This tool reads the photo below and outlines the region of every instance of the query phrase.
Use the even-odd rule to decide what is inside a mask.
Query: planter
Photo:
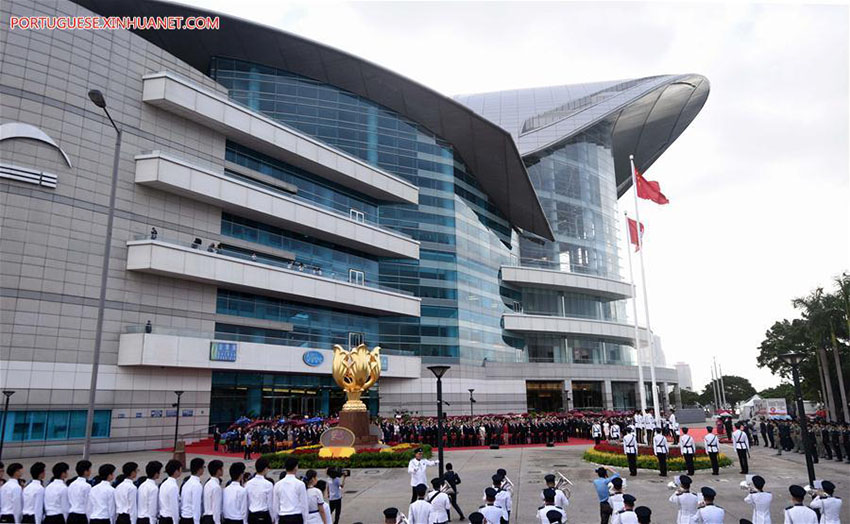
[[[619,452],[596,449],[607,445],[599,444],[601,445],[589,449],[584,453],[583,458],[586,461],[598,464],[626,468],[628,467],[628,463],[627,458],[620,447]],[[637,467],[640,469],[659,470],[658,461],[654,455],[648,454],[639,454],[637,458]],[[686,471],[684,459],[678,453],[676,456],[668,455],[667,465],[669,471]],[[711,469],[711,465],[710,460],[703,450],[703,454],[697,454],[694,459],[694,469],[698,470]],[[731,466],[732,462],[724,453],[719,453],[718,460],[720,467]]]
[[[299,468],[303,470],[310,469],[321,470],[332,466],[347,468],[406,468],[409,462],[414,456],[414,450],[419,445],[407,444],[402,444],[390,448],[361,450],[348,457],[341,457],[329,458],[319,457],[319,447],[300,448],[291,451],[274,453],[262,455],[269,460],[271,469],[282,469],[287,458],[291,456],[297,457],[299,461]],[[427,445],[422,445],[423,454],[426,458],[431,456],[431,447]]]

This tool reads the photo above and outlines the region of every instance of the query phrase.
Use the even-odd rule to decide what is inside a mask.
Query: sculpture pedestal
[[[370,434],[370,420],[369,413],[365,411],[342,411],[339,415],[339,421],[338,425],[348,429],[354,433],[355,437],[354,448],[375,447],[379,446],[379,437]]]

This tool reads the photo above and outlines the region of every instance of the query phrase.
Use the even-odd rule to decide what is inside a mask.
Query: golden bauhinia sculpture
[[[343,406],[343,411],[367,411],[366,405],[361,401],[361,394],[378,381],[381,373],[380,346],[376,346],[371,352],[365,344],[361,344],[350,350],[346,350],[337,343],[334,347],[334,355],[332,367],[334,380],[346,392],[348,401]]]

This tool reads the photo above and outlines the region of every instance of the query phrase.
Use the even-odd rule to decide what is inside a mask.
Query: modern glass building
[[[435,381],[426,366],[439,363],[452,366],[443,381],[450,415],[464,413],[473,394],[480,413],[635,407],[638,388],[634,330],[624,310],[632,289],[619,272],[617,200],[629,187],[628,153],[645,171],[697,115],[708,94],[708,80],[698,75],[673,75],[624,81],[447,97],[360,58],[269,27],[221,15],[219,31],[30,31],[7,34],[3,52],[0,185],[5,233],[0,241],[3,277],[1,379],[12,390],[8,456],[73,453],[80,448],[79,412],[87,403],[112,148],[112,128],[86,97],[88,89],[100,88],[123,133],[111,264],[96,404],[97,452],[161,447],[173,437],[175,391],[182,390],[181,434],[191,440],[244,414],[262,416],[337,412],[344,398],[329,374],[333,346],[381,345],[383,376],[366,401],[373,413],[435,412]],[[76,16],[220,16],[184,6],[154,1],[61,0],[34,4],[40,14]],[[12,15],[31,15],[33,4],[13,1],[0,7],[4,22]],[[665,391],[676,385],[676,369],[657,370]]]

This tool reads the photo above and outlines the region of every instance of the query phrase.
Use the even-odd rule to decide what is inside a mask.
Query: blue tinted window
[[[58,411],[11,411],[7,413],[6,422],[6,438],[14,442],[80,439],[85,438],[85,425],[87,414],[86,410]],[[96,410],[94,415],[92,436],[96,438],[110,437],[111,410]]]

